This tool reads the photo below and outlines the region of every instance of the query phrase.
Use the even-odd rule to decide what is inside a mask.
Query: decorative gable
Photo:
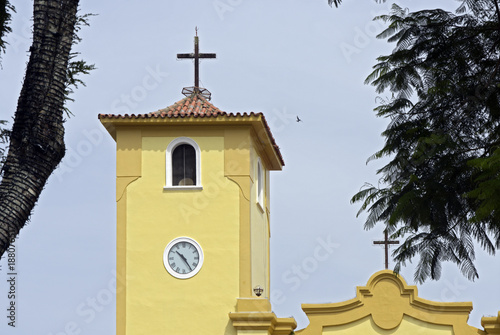
[[[357,288],[356,298],[344,302],[325,304],[303,304],[302,308],[310,320],[310,324],[304,329],[296,333],[302,335],[323,334],[392,334],[396,331],[401,334],[419,331],[428,334],[445,334],[466,335],[479,334],[478,329],[468,325],[467,321],[472,308],[472,302],[436,302],[423,299],[418,296],[417,287],[407,285],[404,279],[390,270],[384,270],[374,274],[368,281],[367,286]]]

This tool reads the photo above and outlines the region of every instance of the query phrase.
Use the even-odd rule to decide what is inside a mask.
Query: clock
[[[167,271],[173,276],[180,279],[184,279],[191,278],[199,272],[203,263],[203,252],[199,244],[194,239],[187,237],[178,237],[171,241],[166,247],[164,251],[163,258],[164,265]]]

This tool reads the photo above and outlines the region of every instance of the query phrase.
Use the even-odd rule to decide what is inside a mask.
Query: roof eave
[[[173,125],[177,126],[182,125],[195,125],[193,124],[203,125],[208,123],[222,125],[236,124],[243,125],[251,125],[254,129],[261,141],[265,142],[266,153],[271,163],[270,170],[281,170],[285,164],[279,148],[275,142],[270,129],[263,114],[261,113],[252,113],[250,114],[238,114],[228,115],[206,116],[199,115],[195,116],[185,116],[169,117],[143,114],[135,115],[129,115],[99,114],[98,117],[100,121],[113,138],[116,140],[116,128],[123,126],[142,126]]]

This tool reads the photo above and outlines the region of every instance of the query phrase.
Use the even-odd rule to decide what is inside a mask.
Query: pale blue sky
[[[280,317],[294,316],[302,329],[308,323],[300,308],[300,303],[338,302],[353,298],[356,286],[363,286],[373,273],[383,268],[383,248],[372,246],[372,241],[382,238],[382,226],[365,232],[362,218],[356,218],[358,206],[349,204],[349,199],[366,182],[377,183],[375,171],[382,163],[365,164],[366,159],[383,145],[381,134],[388,121],[376,118],[373,111],[376,95],[373,88],[362,84],[377,56],[390,52],[391,46],[373,37],[383,26],[370,20],[373,16],[387,12],[391,2],[379,5],[373,1],[345,0],[339,9],[327,7],[327,0],[301,1],[226,0],[194,1],[82,1],[81,10],[98,14],[81,33],[83,40],[78,49],[86,60],[99,68],[84,79],[88,86],[78,90],[70,107],[75,116],[68,119],[66,137],[68,152],[59,169],[50,179],[34,212],[31,222],[21,233],[17,246],[17,328],[7,326],[6,309],[8,305],[6,259],[1,260],[0,283],[0,329],[1,334],[113,334],[115,330],[114,272],[115,264],[115,144],[97,120],[97,113],[147,113],[172,104],[182,98],[181,88],[193,84],[193,67],[190,61],[176,61],[176,53],[192,52],[195,25],[199,27],[200,51],[217,53],[217,59],[201,61],[201,83],[212,92],[212,104],[228,112],[264,112],[287,164],[283,171],[272,173],[271,263],[273,311]],[[444,266],[442,280],[419,285],[419,296],[437,301],[474,301],[470,324],[479,328],[482,315],[496,315],[500,307],[500,261],[477,250],[480,280],[468,282],[454,266]],[[0,75],[1,119],[9,119],[15,110],[30,42],[31,5],[17,4],[18,13],[14,15],[13,31]],[[459,2],[449,1],[418,1],[420,8],[444,4],[454,7]],[[402,273],[408,284],[413,284],[413,268],[405,268]],[[329,244],[327,256],[318,258],[315,250]],[[414,10],[413,1],[398,1]],[[302,123],[295,123],[296,114],[302,118]]]

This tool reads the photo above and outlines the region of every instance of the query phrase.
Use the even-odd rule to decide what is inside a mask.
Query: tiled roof
[[[112,114],[99,114],[99,119],[146,119],[159,118],[163,119],[168,118],[217,118],[218,116],[233,117],[245,117],[260,116],[272,145],[282,164],[284,167],[284,160],[268,125],[263,113],[257,113],[253,112],[247,113],[229,113],[221,110],[213,105],[209,101],[199,94],[194,93],[168,107],[152,112],[145,114],[126,114],[122,115]]]
[[[260,116],[264,117],[263,113],[256,113],[252,112],[248,113],[230,113],[220,110],[199,94],[193,94],[167,107],[151,113],[143,114],[126,114],[122,115],[112,114],[99,114],[100,119],[108,118],[111,119],[119,119],[158,118],[177,118],[192,117],[196,118],[198,117],[237,116]]]
[[[216,117],[219,115],[228,115],[228,113],[222,111],[206,100],[203,96],[194,93],[187,97],[179,101],[168,107],[159,110],[155,112],[149,113],[150,116],[157,117]]]

